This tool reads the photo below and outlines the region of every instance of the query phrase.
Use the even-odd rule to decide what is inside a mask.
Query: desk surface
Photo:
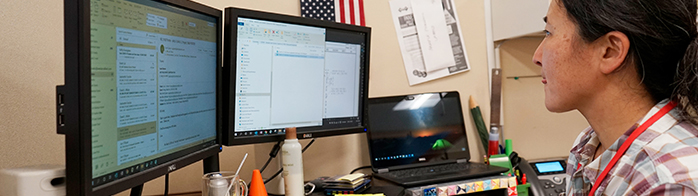
[[[382,193],[388,196],[401,196],[405,194],[403,192],[405,188],[390,182],[383,180],[379,178],[373,178],[372,187],[365,191],[364,194],[369,193]],[[507,189],[497,189],[499,190],[494,190],[482,192],[479,192],[467,194],[467,196],[478,196],[482,195],[485,196],[492,195],[507,196]],[[201,196],[202,192],[197,192],[193,193],[170,194],[170,195],[177,196]],[[324,191],[316,191],[311,194],[311,196],[325,196]]]
[[[374,193],[383,193],[387,196],[394,196],[403,195],[402,192],[404,188],[387,181],[382,180],[378,178],[373,178],[372,182],[372,186],[364,192],[363,193],[363,194]],[[312,196],[323,196],[325,195],[324,190],[317,190],[310,195]]]

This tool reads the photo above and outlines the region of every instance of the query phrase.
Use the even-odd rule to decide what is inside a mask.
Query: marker
[[[498,127],[491,127],[489,135],[488,146],[488,154],[491,155],[495,155],[500,153],[499,150],[499,142],[498,144],[499,138],[499,132]]]
[[[527,178],[525,173],[524,173],[522,178],[521,181],[522,179],[522,184],[526,184],[527,182]]]

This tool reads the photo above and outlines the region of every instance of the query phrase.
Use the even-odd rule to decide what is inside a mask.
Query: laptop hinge
[[[466,163],[469,161],[466,159],[459,159],[458,158],[457,163]]]
[[[385,173],[389,171],[389,169],[387,168],[382,168],[384,169],[379,169],[377,170],[379,174],[380,173]]]

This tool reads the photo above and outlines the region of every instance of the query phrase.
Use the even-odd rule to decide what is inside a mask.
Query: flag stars
[[[361,0],[300,0],[301,14],[303,17],[307,17],[316,19],[334,21],[338,22],[343,21],[346,23],[354,22],[354,25],[363,24],[363,8]],[[350,9],[348,5],[354,5],[353,14],[349,13]],[[348,19],[351,16],[356,16],[353,20]],[[339,5],[336,7],[333,5]],[[340,18],[340,15],[344,17]]]

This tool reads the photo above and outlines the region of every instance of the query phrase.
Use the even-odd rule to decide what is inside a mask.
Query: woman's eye
[[[546,30],[544,30],[545,36],[549,36],[550,34],[550,32]]]

